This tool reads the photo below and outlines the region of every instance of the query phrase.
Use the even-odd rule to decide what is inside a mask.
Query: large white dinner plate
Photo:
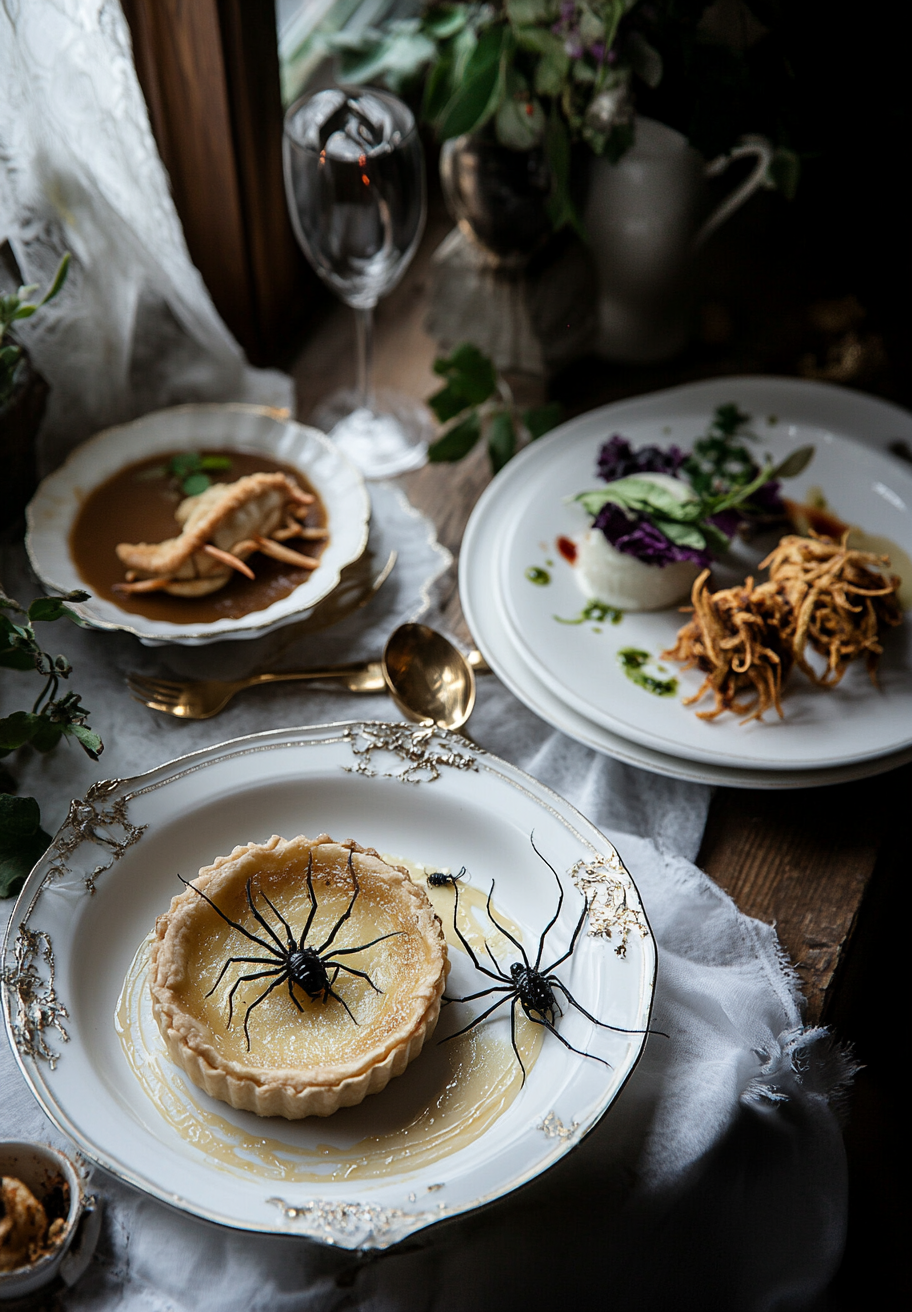
[[[677,755],[674,748],[663,751],[616,732],[578,710],[558,689],[554,678],[543,678],[533,668],[523,644],[506,621],[506,606],[498,585],[500,563],[504,557],[503,540],[524,504],[517,482],[504,476],[519,465],[514,461],[487,489],[469,520],[460,558],[460,596],[470,628],[485,657],[510,689],[543,719],[586,745],[656,773],[702,782],[754,788],[805,787],[841,782],[889,770],[912,758],[912,746],[839,764],[802,768],[793,761],[776,761],[743,766],[725,764],[713,756],[703,760]],[[718,405],[733,398],[756,415],[798,416],[802,423],[815,419],[817,427],[833,430],[846,413],[860,441],[886,449],[891,442],[912,440],[912,416],[888,404],[832,386],[780,379],[738,378],[694,384],[605,408],[563,427],[564,432],[588,421],[595,426],[596,440],[603,429],[626,432],[646,413],[664,412],[663,429],[674,422],[675,414],[697,412],[705,417]],[[577,612],[583,599],[577,591],[573,599]],[[891,462],[887,467],[892,476],[898,467]],[[534,447],[520,459],[528,463]],[[609,635],[614,638],[627,619]],[[548,595],[552,588],[534,590]],[[547,559],[558,560],[552,550]]]
[[[93,627],[131,632],[147,645],[164,644],[199,645],[221,640],[259,637],[301,618],[335,589],[344,567],[360,557],[367,542],[370,512],[370,499],[361,474],[325,435],[262,407],[236,403],[185,405],[149,414],[129,423],[102,431],[78,447],[57,470],[44,479],[29,506],[26,543],[32,566],[45,586],[61,591],[86,588],[70,552],[69,536],[85,496],[124,467],[160,453],[221,449],[262,452],[299,470],[317,491],[325,506],[331,536],[316,570],[287,596],[242,617],[201,624],[180,624],[127,612],[105,598],[94,596],[72,608]]]
[[[568,1007],[558,1026],[564,1039],[611,1064],[573,1053],[547,1033],[525,1084],[491,1110],[480,1093],[481,1127],[441,1141],[414,1167],[401,1143],[402,1126],[443,1096],[444,1053],[433,1041],[401,1077],[357,1108],[298,1122],[258,1118],[211,1100],[171,1068],[161,1098],[150,1096],[149,1070],[162,1069],[164,1046],[146,1012],[144,989],[117,1010],[134,954],[186,875],[241,842],[323,831],[436,867],[467,868],[467,885],[485,892],[496,879],[495,904],[534,949],[558,902],[555,876],[533,852],[530,837],[559,873],[565,892],[563,911],[548,937],[543,965],[563,954],[585,903],[571,876],[578,862],[587,866],[606,919],[590,914],[590,925],[612,928],[613,936],[585,934],[557,974],[594,1017],[631,1031],[648,1028],[656,969],[656,948],[632,880],[608,840],[562,799],[508,763],[487,755],[460,737],[408,726],[352,723],[264,733],[216,746],[127,781],[99,784],[78,804],[27,882],[15,907],[4,949],[4,1004],[18,1061],[36,1096],[55,1123],[110,1172],[179,1208],[235,1227],[277,1233],[295,1233],[347,1247],[385,1247],[428,1225],[492,1201],[539,1174],[579,1143],[617,1096],[638,1060],[645,1037],[597,1027]],[[487,986],[464,953],[452,950],[448,996],[459,997]],[[501,1070],[513,1071],[508,1019],[485,1022],[486,1041],[499,1047]],[[438,1035],[454,1032],[488,1004],[484,1001],[445,1008]],[[143,1050],[124,1046],[115,1026],[116,1011],[122,1032],[144,1036]],[[362,1154],[383,1168],[363,1173],[347,1165]],[[383,1145],[398,1132],[400,1146],[386,1158]]]
[[[784,693],[784,720],[771,713],[746,725],[730,713],[712,721],[700,720],[680,699],[697,691],[704,679],[701,671],[677,672],[680,697],[659,697],[633,684],[625,675],[617,653],[631,647],[658,657],[673,644],[683,619],[677,607],[654,612],[627,612],[618,624],[566,624],[585,604],[577,570],[562,559],[555,547],[557,537],[580,535],[590,522],[582,508],[567,501],[578,491],[600,485],[594,469],[600,444],[618,430],[636,446],[677,444],[687,450],[707,426],[713,411],[695,397],[659,395],[622,415],[615,407],[578,418],[534,446],[507,472],[507,523],[499,557],[501,591],[518,650],[536,676],[553,687],[562,700],[596,724],[666,754],[743,768],[788,769],[822,768],[882,757],[912,745],[912,629],[907,623],[886,636],[877,689],[872,686],[863,662],[856,663],[834,691],[823,692],[795,672]],[[801,446],[814,445],[815,457],[803,474],[787,483],[786,494],[800,501],[811,486],[822,488],[831,507],[843,519],[887,540],[903,574],[912,550],[912,477],[894,461],[848,440],[832,423],[794,420],[786,407],[778,406],[774,414],[753,411],[757,453],[777,462]],[[549,561],[550,584],[542,587],[528,581],[527,570]],[[736,381],[725,380],[726,397],[748,410]],[[763,556],[743,551],[741,578]]]

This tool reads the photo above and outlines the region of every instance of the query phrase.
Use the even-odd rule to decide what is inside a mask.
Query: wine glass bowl
[[[372,307],[398,283],[414,254],[423,231],[426,209],[423,151],[413,115],[406,105],[390,94],[371,88],[333,88],[303,96],[286,114],[283,147],[286,192],[293,228],[303,251],[322,280],[356,312],[358,344],[358,380],[356,390],[339,393],[324,402],[318,413],[332,429],[331,435],[369,477],[381,477],[423,464],[429,427],[423,409],[408,398],[382,396],[380,407],[370,385]]]

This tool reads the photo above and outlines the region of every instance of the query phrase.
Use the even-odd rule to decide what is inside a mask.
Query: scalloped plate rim
[[[99,614],[90,603],[73,603],[72,609],[92,628],[110,632],[128,632],[147,645],[205,645],[211,642],[261,637],[289,623],[302,619],[337,587],[342,570],[361,556],[369,538],[370,498],[363,477],[340,450],[320,430],[282,415],[276,408],[239,402],[219,403],[192,403],[151,411],[135,419],[100,430],[71,451],[61,465],[43,479],[27,508],[26,548],[32,568],[46,586],[62,592],[70,588],[50,576],[57,566],[42,563],[43,538],[58,536],[35,525],[44,498],[54,495],[56,486],[72,475],[79,462],[99,451],[123,434],[137,431],[150,421],[217,414],[266,419],[285,430],[296,430],[321,447],[324,455],[334,458],[350,485],[346,495],[351,498],[354,521],[358,524],[349,546],[329,569],[319,588],[302,604],[293,598],[303,588],[309,588],[320,572],[263,611],[253,611],[235,620],[220,620],[194,626],[155,621],[124,611],[120,620],[115,602],[102,601],[107,613]],[[64,542],[63,548],[74,577],[73,586],[85,586]],[[114,466],[93,487],[141,456],[137,455]]]
[[[201,1206],[178,1194],[156,1187],[85,1137],[49,1092],[41,1073],[46,1065],[22,1053],[14,1040],[11,1012],[12,989],[4,979],[2,985],[4,1011],[11,1048],[29,1088],[53,1123],[92,1160],[117,1177],[176,1209],[237,1230],[299,1236],[345,1248],[391,1248],[417,1232],[454,1220],[505,1197],[528,1184],[577,1148],[600,1122],[626,1086],[645,1049],[645,1034],[627,1061],[623,1076],[608,1098],[569,1141],[560,1134],[547,1137],[552,1146],[541,1159],[506,1183],[501,1182],[465,1205],[444,1214],[415,1213],[415,1223],[387,1242],[347,1244],[343,1238],[328,1239],[319,1232],[295,1229],[281,1222],[246,1222]],[[167,784],[170,780],[237,754],[304,744],[322,734],[334,733],[333,743],[346,733],[366,728],[414,730],[414,726],[359,720],[265,731],[222,742],[173,759],[136,776],[111,781],[107,797],[135,796]],[[458,735],[438,732],[438,737],[457,748],[473,753],[551,812],[593,853],[618,853],[612,842],[568,801],[518,767],[469,743]],[[34,867],[16,901],[3,942],[3,961],[8,963],[14,936],[31,916],[45,883],[50,848]],[[658,961],[655,938],[636,885],[622,858],[618,858],[632,889],[647,932],[644,941],[644,967],[649,978],[641,988],[640,1014],[644,1028],[648,1028],[654,1003]],[[444,1173],[425,1167],[432,1177]]]

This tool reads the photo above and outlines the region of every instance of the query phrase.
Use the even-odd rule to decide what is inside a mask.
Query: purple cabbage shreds
[[[647,564],[661,566],[682,561],[692,561],[702,566],[711,564],[710,552],[673,544],[664,534],[645,519],[630,518],[622,508],[612,503],[606,503],[593,522],[593,527],[601,530],[609,543],[617,550],[635,557]]]
[[[619,435],[614,435],[600,448],[597,464],[598,475],[607,482],[640,473],[653,472],[675,475],[687,456],[674,444],[667,449],[649,446],[634,450],[629,442]]]
[[[738,508],[734,508],[717,513],[710,517],[709,521],[730,539],[734,537],[737,532],[739,526],[743,521],[743,516]]]
[[[787,512],[781,496],[781,483],[777,480],[771,480],[759,488],[750,498],[750,504],[755,507],[765,515],[776,516],[783,516]]]

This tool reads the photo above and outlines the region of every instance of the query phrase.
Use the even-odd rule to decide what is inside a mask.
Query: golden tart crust
[[[332,948],[356,947],[384,934],[396,934],[361,953],[342,956],[343,962],[369,974],[381,993],[361,978],[341,971],[333,987],[354,1013],[353,1021],[338,1001],[312,1001],[296,987],[301,1014],[284,983],[249,1014],[250,1052],[243,1035],[244,1016],[251,1003],[274,981],[268,978],[240,984],[234,995],[232,1025],[227,1025],[229,992],[240,976],[271,968],[276,959],[231,927],[190,886],[173,899],[169,911],[157,919],[151,957],[150,983],[154,1015],[174,1061],[207,1093],[239,1109],[291,1119],[330,1114],[382,1089],[416,1057],[436,1026],[449,965],[443,929],[424,891],[411,881],[406,870],[383,861],[375,850],[321,835],[314,839],[301,836],[238,847],[202,869],[194,883],[230,918],[264,939],[268,937],[246,906],[246,885],[250,879],[256,907],[284,939],[284,933],[264,901],[264,893],[284,915],[298,940],[311,907],[306,882],[308,859],[313,855],[313,885],[318,908],[306,943],[319,949],[350,902],[353,887],[348,865],[350,859],[361,887],[350,917],[340,928]],[[230,966],[216,985],[224,961],[232,957],[263,957],[265,965],[242,963]]]

